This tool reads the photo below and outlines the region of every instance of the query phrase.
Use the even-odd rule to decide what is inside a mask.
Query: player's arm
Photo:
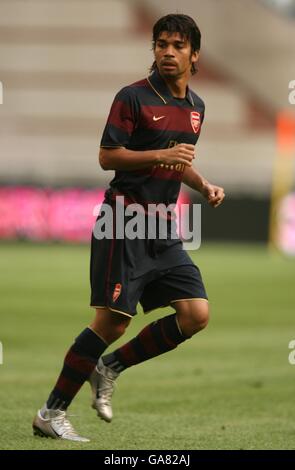
[[[201,193],[212,207],[216,207],[220,205],[224,199],[225,196],[223,188],[212,184],[207,181],[193,166],[189,167],[185,167],[182,182],[191,188]]]
[[[99,162],[103,170],[121,170],[128,171],[142,169],[158,164],[183,164],[187,167],[191,167],[194,156],[194,146],[189,144],[179,144],[175,146],[167,149],[140,151],[135,151],[127,149],[124,147],[110,147],[112,148],[101,147],[99,153]]]

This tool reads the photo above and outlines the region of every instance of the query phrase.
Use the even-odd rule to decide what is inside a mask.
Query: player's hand
[[[194,153],[195,149],[194,145],[188,144],[179,144],[167,149],[159,150],[160,163],[171,165],[172,164],[183,164],[187,166],[192,166],[192,162],[195,157]]]
[[[207,200],[210,205],[215,208],[219,206],[223,201],[225,197],[224,189],[221,187],[215,185],[209,184],[211,183],[206,182],[203,187],[202,192],[203,195]]]

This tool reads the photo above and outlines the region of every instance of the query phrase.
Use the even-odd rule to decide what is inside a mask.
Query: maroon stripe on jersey
[[[177,171],[174,169],[168,169],[164,167],[158,166],[157,167],[153,169],[152,175],[154,178],[166,180],[182,181],[183,173],[183,171]]]
[[[131,84],[131,85],[128,86],[132,87],[148,87],[149,85],[147,79],[143,79],[141,80],[140,80]]]
[[[148,130],[161,130],[182,132],[196,134],[192,125],[192,112],[194,116],[199,116],[200,124],[197,134],[199,134],[202,120],[202,114],[192,110],[192,108],[186,107],[171,106],[167,105],[161,106],[156,106],[142,105],[141,107],[140,126]]]
[[[150,175],[155,178],[160,179],[166,180],[167,179],[177,181],[182,181],[183,173],[185,168],[184,164],[170,165],[159,164],[152,167],[147,168],[139,170],[133,170],[131,175]]]
[[[116,201],[116,196],[123,196],[124,198],[124,205],[137,204],[143,205],[146,209],[147,208],[147,204],[159,204],[159,202],[153,201],[141,201],[129,198],[129,197],[117,191],[112,194],[111,199],[114,201]],[[117,202],[120,203],[120,201]]]
[[[124,198],[124,206],[127,207],[131,204],[138,204],[143,207],[142,211],[140,207],[138,207],[138,211],[142,213],[144,212],[145,214],[150,215],[156,215],[150,211],[148,207],[148,204],[156,205],[160,204],[157,202],[149,201],[141,202],[134,200],[131,199],[122,193],[116,192],[117,193],[111,195],[111,199],[116,202],[116,196],[123,196]],[[160,218],[162,218],[166,220],[173,220],[177,219],[175,214],[167,213],[162,214],[159,209],[157,213]]]
[[[70,349],[65,358],[65,364],[71,368],[74,369],[80,373],[87,375],[91,373],[93,369],[93,365],[96,361],[91,360],[87,357],[79,355],[75,353],[71,350]]]
[[[113,125],[125,131],[130,135],[131,135],[134,129],[134,121],[130,107],[122,101],[115,101],[112,106],[108,119],[108,123]]]

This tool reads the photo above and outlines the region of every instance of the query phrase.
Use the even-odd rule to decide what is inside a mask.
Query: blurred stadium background
[[[294,448],[294,368],[288,362],[288,344],[295,336],[294,258],[285,256],[295,254],[295,177],[294,173],[295,139],[295,106],[289,101],[290,83],[295,77],[295,1],[289,0],[184,0],[180,2],[168,0],[0,0],[0,79],[3,90],[3,102],[0,106],[0,206],[1,298],[0,339],[5,354],[0,369],[0,415],[7,431],[0,435],[0,448],[71,448],[66,444],[41,444],[30,436],[30,420],[54,380],[66,347],[91,316],[88,308],[88,242],[94,218],[93,209],[99,205],[112,174],[101,170],[96,160],[99,141],[114,94],[123,86],[146,76],[152,62],[151,27],[159,16],[172,12],[186,13],[196,18],[203,37],[199,72],[190,85],[206,102],[206,117],[197,151],[197,166],[209,180],[225,187],[227,197],[224,205],[215,211],[202,203],[202,248],[192,255],[202,269],[212,302],[213,320],[209,330],[192,344],[175,353],[173,367],[169,358],[156,360],[157,370],[151,363],[129,373],[136,387],[133,395],[123,377],[116,401],[121,416],[111,429],[88,417],[86,390],[78,399],[77,408],[82,416],[80,425],[94,437],[103,425],[104,433],[91,448]],[[268,251],[271,205],[274,219],[272,223],[285,255]],[[129,337],[148,319],[140,316],[130,328]],[[281,149],[279,129],[290,143]],[[190,374],[189,361],[195,362],[190,382],[185,376]],[[187,409],[182,413],[182,400],[178,395],[180,387]],[[124,427],[130,418],[133,424],[128,434]],[[190,192],[191,202],[201,202],[197,195]],[[185,393],[179,377],[183,377],[187,388]],[[283,124],[278,126],[278,117],[283,115]],[[84,242],[72,247],[71,242]],[[143,418],[149,429],[143,428]]]

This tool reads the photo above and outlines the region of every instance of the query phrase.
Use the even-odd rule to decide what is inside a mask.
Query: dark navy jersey
[[[182,99],[173,97],[168,87],[156,69],[149,77],[125,87],[119,91],[113,102],[101,142],[101,147],[106,148],[124,147],[134,151],[139,151],[164,149],[182,143],[195,145],[198,140],[204,116],[204,102],[191,90],[187,88],[186,97]],[[116,170],[115,175],[105,196],[107,201],[111,202],[117,194],[124,195],[125,204],[138,203],[144,206],[149,203],[176,204],[185,167],[183,164],[171,165],[157,164],[144,169],[128,171]]]

